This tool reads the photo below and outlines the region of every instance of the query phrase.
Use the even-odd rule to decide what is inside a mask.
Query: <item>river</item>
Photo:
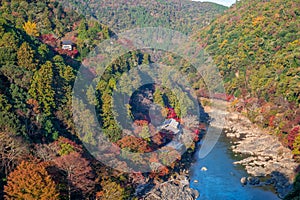
[[[247,177],[248,175],[244,169],[240,166],[233,165],[233,162],[237,160],[232,153],[230,149],[230,144],[228,139],[222,134],[219,139],[217,143],[213,149],[205,158],[201,159],[198,156],[198,152],[196,152],[195,157],[195,162],[192,166],[190,170],[190,187],[199,191],[200,195],[198,199],[201,200],[269,200],[277,200],[279,199],[275,193],[269,188],[264,188],[252,186],[248,185],[244,186],[241,185],[240,180],[243,177]],[[208,171],[201,171],[201,167],[206,167]]]

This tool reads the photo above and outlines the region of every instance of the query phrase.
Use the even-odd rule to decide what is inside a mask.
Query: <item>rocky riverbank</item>
[[[185,174],[177,174],[173,176],[167,181],[162,183],[156,184],[154,188],[149,192],[147,194],[143,199],[148,200],[158,200],[165,199],[180,200],[184,199],[185,200],[194,200],[198,198],[199,194],[197,190],[194,190],[189,187],[189,183],[188,176]]]
[[[295,174],[295,170],[298,165],[293,159],[291,151],[282,145],[275,136],[269,134],[249,121],[247,118],[236,112],[227,112],[228,103],[220,101],[214,100],[214,106],[210,107],[206,106],[206,110],[210,113],[215,113],[217,122],[220,118],[224,119],[224,123],[216,123],[215,125],[223,126],[225,134],[230,139],[232,144],[231,148],[235,156],[241,156],[243,159],[233,163],[244,166],[250,177],[241,177],[241,184],[248,184],[260,186],[270,185],[274,185],[279,197],[282,198],[292,190],[292,185]],[[267,178],[260,179],[263,177],[269,177]]]
[[[226,137],[230,139],[231,147],[233,154],[240,159],[232,164],[244,166],[249,176],[247,177],[241,177],[240,183],[247,187],[247,185],[264,186],[273,185],[276,190],[279,197],[282,198],[288,194],[292,189],[292,185],[295,174],[294,170],[298,165],[292,158],[292,154],[290,150],[286,148],[278,141],[276,137],[267,133],[262,129],[253,124],[245,117],[239,113],[230,111],[228,109],[228,103],[223,101],[213,100],[212,105],[204,106],[205,111],[210,115],[211,119],[210,123],[212,127],[223,128]],[[148,187],[147,188],[152,188],[141,198],[147,200],[170,199],[176,200],[187,199],[196,199],[199,195],[198,191],[190,188],[188,173],[177,173],[166,181],[161,183],[156,183]]]

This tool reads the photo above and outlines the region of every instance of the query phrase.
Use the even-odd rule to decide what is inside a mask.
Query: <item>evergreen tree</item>
[[[31,85],[29,92],[30,96],[34,99],[38,101],[43,111],[44,115],[48,116],[51,115],[51,111],[55,108],[55,103],[54,98],[55,92],[53,88],[52,89],[53,79],[53,74],[52,63],[48,61],[39,69],[39,70],[35,72]]]
[[[34,52],[27,42],[24,42],[20,47],[17,53],[18,65],[32,71],[36,69],[37,66],[34,60]]]

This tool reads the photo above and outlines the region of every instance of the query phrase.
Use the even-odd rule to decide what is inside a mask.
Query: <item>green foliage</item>
[[[124,188],[121,187],[121,185],[115,182],[109,181],[104,181],[100,184],[102,185],[102,189],[101,191],[97,193],[97,197],[104,200],[121,200],[126,199],[126,193],[124,189]]]
[[[7,29],[7,26],[4,26],[0,24],[0,26],[2,29],[3,27],[5,31],[5,32],[0,33],[2,39],[0,41],[0,67],[1,65],[10,64],[15,64],[16,62],[17,53],[18,45],[18,40],[15,35],[15,32],[9,31],[5,30],[6,29]]]
[[[77,61],[83,59],[103,40],[107,39],[113,34],[107,26],[95,21],[85,19],[73,11],[65,11],[60,4],[54,1],[32,1],[6,0],[1,2],[0,14],[0,131],[23,135],[35,142],[47,143],[58,139],[59,135],[66,135],[80,140],[84,143],[95,146],[97,142],[95,130],[99,121],[107,138],[123,147],[120,156],[123,160],[131,157],[126,150],[137,152],[149,152],[153,141],[150,137],[155,128],[149,125],[125,137],[116,118],[129,119],[134,118],[134,106],[127,104],[122,107],[127,116],[119,116],[113,107],[122,103],[123,99],[113,99],[112,94],[118,90],[125,99],[130,99],[131,92],[136,90],[143,79],[140,70],[132,70],[139,64],[150,65],[147,73],[151,73],[151,55],[142,51],[133,51],[121,56],[108,65],[104,74],[94,90],[91,85],[82,91],[88,97],[84,99],[72,99],[72,87],[74,83],[79,63],[72,59],[57,55],[53,48],[34,37],[45,34],[53,34],[60,38],[67,36],[73,37],[81,57]],[[299,3],[285,0],[272,2],[244,0],[213,22],[212,18],[226,9],[220,5],[187,1],[129,1],[122,0],[117,2],[107,1],[97,5],[93,2],[77,1],[77,9],[92,9],[93,13],[103,22],[117,29],[130,29],[134,27],[161,26],[189,33],[206,25],[212,23],[199,34],[200,42],[213,57],[224,79],[227,92],[240,97],[254,97],[257,101],[244,105],[253,121],[259,121],[264,126],[271,125],[286,130],[290,128],[284,119],[290,120],[292,125],[299,124],[296,118],[299,114],[300,79],[299,62]],[[193,67],[187,61],[172,55],[161,53],[164,61],[170,66],[180,68],[180,73],[169,73],[171,68],[165,67],[160,75],[164,87],[155,85],[154,102],[162,107],[173,107],[179,117],[187,117],[195,106],[184,87],[174,88],[174,80],[180,79],[183,74],[187,75],[194,88],[201,89],[205,84]],[[87,194],[93,193],[94,185],[90,163],[79,154],[74,155],[78,148],[68,143],[53,143],[48,145],[54,148],[58,144],[59,150],[54,153],[56,163],[67,175],[69,191],[75,197],[78,188]],[[101,182],[102,190],[98,196],[103,199],[127,199],[123,185],[114,181]],[[181,158],[176,150],[164,148],[156,161],[167,165]],[[293,144],[294,154],[299,155],[300,138],[298,135]],[[143,164],[146,158],[132,156],[134,164]],[[107,180],[101,175],[110,174],[105,170],[99,170],[97,180]],[[76,135],[73,120],[77,123],[80,134]],[[297,177],[294,194],[298,194],[298,181]],[[94,105],[98,119],[93,118]],[[75,172],[69,170],[74,166],[78,166]],[[73,111],[72,103],[79,108]],[[218,91],[219,82],[213,88]],[[264,106],[267,101],[270,108]],[[124,72],[130,71],[130,76]],[[211,74],[207,75],[214,80]],[[159,135],[157,139],[160,143]]]
[[[21,134],[25,133],[24,127],[21,123],[16,114],[15,114],[11,112],[0,111],[0,131],[13,133],[16,134]]]
[[[299,173],[296,177],[296,178],[294,182],[294,186],[293,191],[284,198],[284,200],[299,200],[300,198],[300,175]]]
[[[143,126],[142,129],[141,133],[139,134],[141,138],[142,138],[147,141],[150,142],[150,138],[151,134],[150,136],[150,131],[148,126]]]
[[[149,65],[150,61],[150,56],[148,54],[144,54],[143,59],[143,60],[142,64]]]
[[[75,79],[76,68],[78,64],[73,61],[67,61],[53,51],[51,51],[47,41],[44,45],[41,38],[36,38],[37,34],[55,34],[58,36],[63,36],[67,33],[76,29],[76,23],[83,18],[75,12],[64,11],[59,3],[46,0],[44,1],[3,1],[0,7],[0,33],[1,37],[0,42],[0,74],[1,80],[0,93],[7,101],[11,108],[7,111],[1,111],[1,130],[9,130],[14,133],[17,132],[22,134],[35,140],[40,140],[42,136],[48,139],[57,139],[59,135],[67,132],[76,133],[73,129],[72,115],[72,86]],[[35,30],[30,30],[33,25]],[[92,38],[96,40],[99,38]]]
[[[14,23],[16,28],[26,31],[28,35],[34,36],[38,36],[40,34],[53,33],[59,36],[63,36],[66,32],[70,32],[72,29],[72,22],[79,21],[80,17],[77,13],[73,12],[65,12],[60,4],[54,1],[44,0],[46,1],[10,1],[4,0],[0,8],[0,12],[4,14],[1,15],[8,20]],[[12,15],[13,12],[17,16]]]
[[[51,62],[47,61],[39,70],[35,72],[29,91],[29,95],[34,99],[39,101],[41,106],[42,106],[43,113],[47,116],[51,115],[51,111],[55,108],[55,104],[54,99],[55,92],[52,86],[53,84],[53,67]]]
[[[105,26],[95,21],[87,21],[83,19],[82,18],[79,25],[76,30],[78,34],[77,39],[77,46],[80,53],[81,60],[82,59],[86,57],[87,57],[88,53],[92,51],[102,40],[107,39],[110,37],[110,33],[107,33],[108,28]]]
[[[26,112],[27,104],[26,106],[27,99],[28,101],[28,96],[24,90],[23,88],[16,86],[18,85],[12,84],[11,83],[10,89],[10,93],[12,97],[12,102],[14,106],[15,109],[19,109],[24,112]]]
[[[122,131],[118,123],[115,119],[115,117],[118,117],[113,108],[115,104],[118,105],[118,102],[114,102],[112,97],[113,91],[116,91],[117,80],[121,79],[119,85],[118,90],[127,97],[130,95],[134,88],[139,85],[141,79],[139,75],[136,70],[132,70],[135,74],[130,76],[130,77],[126,74],[127,70],[133,69],[135,67],[139,64],[141,64],[142,56],[139,52],[130,52],[115,60],[106,70],[102,78],[98,83],[96,89],[97,99],[98,105],[96,106],[100,115],[99,119],[100,119],[102,126],[104,135],[110,139],[110,141],[115,142],[121,139]],[[88,88],[87,91],[89,103],[95,103],[95,100],[89,98],[93,92],[91,88]],[[130,117],[130,114],[125,106],[123,112],[129,114],[124,117]],[[132,84],[128,84],[129,79]],[[132,78],[134,80],[130,80]],[[121,119],[122,121],[125,119]]]
[[[293,144],[293,154],[297,156],[300,156],[300,134],[298,134],[295,139],[294,143]]]
[[[300,90],[299,81],[299,42],[298,38],[300,33],[295,24],[299,24],[300,17],[296,9],[300,6],[299,2],[285,1],[250,1],[246,0],[239,2],[224,15],[216,20],[202,32],[198,34],[202,44],[206,45],[207,50],[213,58],[225,80],[225,85],[228,93],[235,94],[239,97],[250,95],[254,97],[261,98],[270,101],[270,94],[273,99],[279,98],[284,95],[287,102],[292,102],[299,103]]]
[[[71,144],[67,143],[61,143],[60,146],[60,150],[58,152],[60,156],[68,155],[69,154],[73,152],[74,152],[74,148]]]
[[[108,128],[103,129],[103,133],[111,142],[115,142],[121,139],[122,131],[116,124],[112,122],[109,126]]]
[[[55,140],[58,138],[58,132],[56,131],[52,122],[50,119],[43,118],[41,121],[42,121],[44,132],[44,136],[47,137],[52,136],[52,139]]]
[[[17,66],[13,65],[4,65],[0,70],[3,74],[9,81],[10,82],[15,84],[20,87],[25,89],[29,89],[31,80],[33,75],[33,72],[27,70],[22,67]]]
[[[300,1],[290,1],[286,0],[278,1],[243,0],[238,2],[223,15],[195,36],[205,48],[213,59],[223,77],[225,89],[228,94],[232,94],[245,101],[240,103],[240,108],[246,113],[250,120],[265,128],[269,127],[273,132],[280,133],[289,133],[293,127],[300,124],[299,114],[300,92],[300,68],[299,45],[300,29],[295,25],[300,23],[299,9],[300,5]],[[297,147],[293,153],[298,156],[299,153]],[[298,146],[298,142],[294,145]]]
[[[73,0],[69,3],[85,14],[92,14],[98,18],[101,23],[106,24],[114,30],[128,30],[140,27],[156,27],[160,26],[162,27],[180,31],[184,33],[190,33],[206,25],[218,14],[223,12],[226,8],[226,7],[220,5],[209,3],[203,3],[188,1],[176,1],[172,0],[162,1],[157,1],[153,0],[147,1],[127,1],[123,0],[117,1],[106,1],[101,3],[93,2],[88,2],[76,0]]]
[[[0,6],[0,132],[23,136],[30,143],[29,152],[35,152],[35,143],[42,143],[50,148],[40,152],[43,158],[54,159],[59,156],[67,158],[60,167],[65,170],[66,164],[69,170],[75,164],[81,165],[80,169],[72,174],[68,178],[70,189],[76,199],[81,191],[83,197],[93,196],[94,178],[89,161],[82,158],[78,160],[76,156],[70,155],[80,147],[67,143],[59,144],[59,135],[66,135],[74,140],[79,139],[84,142],[92,145],[96,144],[93,128],[83,122],[81,129],[83,134],[76,135],[73,119],[72,96],[72,89],[80,63],[66,56],[59,56],[56,50],[57,46],[55,38],[62,38],[67,35],[73,37],[80,53],[83,58],[103,40],[109,38],[112,34],[108,27],[91,20],[86,20],[74,11],[65,11],[58,2],[46,0],[40,1],[3,0]],[[116,87],[117,76],[130,67],[142,60],[142,55],[130,54],[116,60],[111,70],[117,74],[107,74],[108,79],[104,81],[104,88],[99,97],[103,94],[104,102],[108,104],[103,106],[104,110],[102,122],[107,120],[104,132],[114,143],[121,138],[122,132],[113,117],[113,112],[110,106],[112,102],[110,94]],[[89,122],[93,120],[94,124],[98,125],[96,120],[92,118],[90,110],[83,106],[83,102],[78,102],[81,115],[74,116]],[[62,178],[62,174],[58,172],[51,166],[47,168],[55,180]],[[102,98],[88,100],[102,110]],[[26,181],[37,178],[37,184],[41,180],[33,171],[34,177],[25,177],[22,181],[28,186]],[[45,194],[45,198],[35,195],[40,199],[57,199],[57,192],[50,197]],[[18,188],[10,193],[16,192],[21,195],[14,198],[28,198],[22,196]],[[94,94],[94,90],[88,90],[87,94]],[[22,156],[18,160],[18,162],[28,157]],[[32,158],[40,156],[32,154]],[[6,148],[3,153],[9,152]],[[0,176],[5,178],[1,171]],[[14,161],[9,157],[9,162]],[[87,169],[90,174],[85,174]],[[78,174],[83,176],[77,178]],[[44,170],[44,166],[39,168]],[[64,199],[64,194],[60,197]],[[100,90],[95,92],[98,94]]]
[[[45,58],[46,60],[47,55],[51,52],[50,51],[46,44],[41,44],[38,48],[38,52],[44,60]]]
[[[10,111],[10,110],[12,107],[9,103],[6,97],[2,94],[0,94],[0,111],[2,111],[6,112]]]
[[[74,121],[77,125],[78,130],[78,136],[84,143],[93,145],[96,143],[94,130],[97,125],[96,120],[93,115],[92,111],[85,106],[82,100],[74,99],[74,100],[73,104],[75,109],[73,112]]]
[[[166,106],[163,98],[163,94],[161,90],[158,88],[157,87],[153,95],[154,100],[154,104],[155,103],[163,107],[164,107]]]

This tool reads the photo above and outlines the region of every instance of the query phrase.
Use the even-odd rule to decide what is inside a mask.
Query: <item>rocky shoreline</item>
[[[177,173],[170,177],[168,181],[161,183],[156,184],[154,188],[145,195],[143,199],[146,200],[159,200],[163,199],[168,200],[166,199],[179,200],[183,200],[181,199],[188,200],[193,200],[197,199],[199,195],[198,191],[190,188],[189,185],[189,179],[187,173],[183,173],[179,174]]]
[[[239,113],[227,111],[228,103],[223,101],[213,100],[214,106],[205,108],[208,113],[218,113],[215,118],[216,122],[220,118],[225,119],[223,124],[217,123],[213,125],[218,126],[222,126],[227,138],[230,138],[232,152],[237,156],[243,157],[242,159],[232,164],[239,164],[245,167],[245,168],[250,177],[241,177],[241,183],[245,185],[247,184],[259,186],[273,185],[280,199],[283,198],[291,191],[293,187],[292,183],[295,175],[295,169],[297,168],[298,164],[293,160],[291,151],[283,146],[276,137],[267,133],[262,129],[253,124],[245,117]]]
[[[237,165],[242,165],[250,176],[246,177],[241,177],[241,184],[246,186],[249,185],[254,185],[258,187],[269,186],[273,186],[277,193],[279,198],[284,198],[293,188],[293,181],[295,174],[295,170],[298,165],[293,159],[291,151],[283,146],[274,136],[267,133],[265,131],[249,121],[246,117],[241,114],[236,112],[228,111],[229,103],[221,100],[206,100],[207,101],[211,101],[213,105],[208,106],[204,106],[205,111],[210,115],[211,119],[210,125],[218,128],[222,128],[227,137],[230,141],[233,154],[242,158],[232,164]],[[160,183],[155,183],[151,189],[140,199],[151,200],[169,199],[176,200],[184,199],[189,200],[197,199],[199,195],[198,191],[190,188],[189,183],[189,177],[188,172],[184,171],[171,176],[167,181]]]

